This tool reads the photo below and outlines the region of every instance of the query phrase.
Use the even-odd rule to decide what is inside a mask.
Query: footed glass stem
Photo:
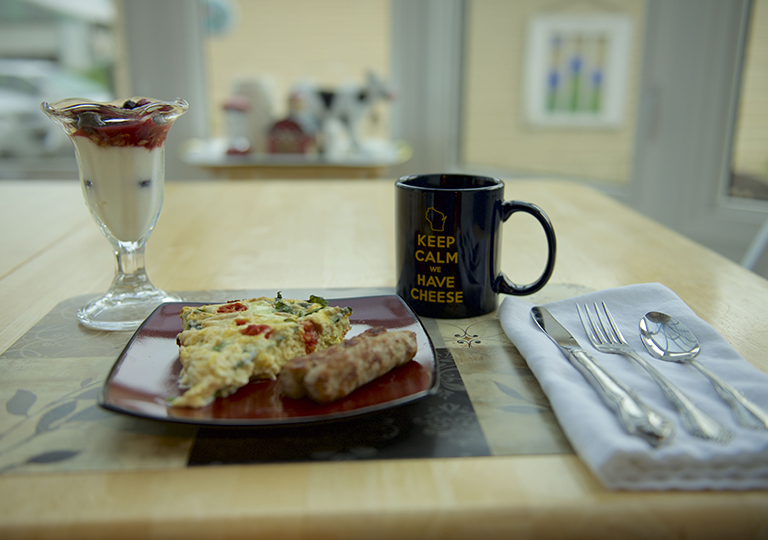
[[[77,314],[78,320],[84,325],[95,329],[113,331],[128,331],[135,330],[158,305],[165,302],[180,301],[180,297],[165,292],[154,286],[149,279],[145,269],[144,258],[144,243],[140,244],[118,244],[118,248],[115,252],[117,267],[111,286],[103,296],[96,298],[81,308]]]

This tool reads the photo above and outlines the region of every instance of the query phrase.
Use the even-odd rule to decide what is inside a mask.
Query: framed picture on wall
[[[524,80],[524,103],[526,120],[532,125],[546,127],[612,128],[620,126],[623,120],[626,98],[628,69],[630,61],[632,24],[629,17],[621,14],[558,14],[538,14],[531,17],[528,27]]]

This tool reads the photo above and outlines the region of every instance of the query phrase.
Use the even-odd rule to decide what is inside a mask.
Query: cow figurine
[[[316,141],[321,152],[327,151],[330,144],[329,138],[333,132],[330,124],[335,121],[343,126],[349,137],[351,149],[357,152],[360,148],[360,141],[358,133],[358,125],[361,118],[375,102],[382,100],[391,100],[393,95],[388,85],[378,76],[372,72],[368,72],[366,85],[343,85],[333,90],[323,89],[313,83],[304,82],[295,85],[292,91],[292,95],[301,100],[304,114],[312,118],[318,130]]]

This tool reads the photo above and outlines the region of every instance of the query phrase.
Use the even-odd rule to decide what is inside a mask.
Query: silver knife
[[[575,339],[551,314],[545,307],[537,306],[531,309],[531,316],[536,323],[558,346],[571,363],[576,367],[593,387],[601,398],[617,415],[622,425],[628,433],[641,437],[653,446],[657,446],[673,435],[674,427],[671,421],[649,407],[627,386],[613,377],[599,366],[594,359],[581,347]]]

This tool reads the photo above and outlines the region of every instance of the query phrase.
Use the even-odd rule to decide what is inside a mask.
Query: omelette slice
[[[182,332],[176,336],[182,368],[179,378],[179,386],[186,389],[183,395],[169,400],[171,406],[202,407],[208,405],[216,398],[228,396],[255,378],[276,378],[282,366],[293,358],[325,349],[342,341],[350,327],[351,308],[331,306],[322,298],[311,296],[309,300],[283,299],[279,292],[275,298],[264,297],[200,306],[186,306],[181,310]]]

